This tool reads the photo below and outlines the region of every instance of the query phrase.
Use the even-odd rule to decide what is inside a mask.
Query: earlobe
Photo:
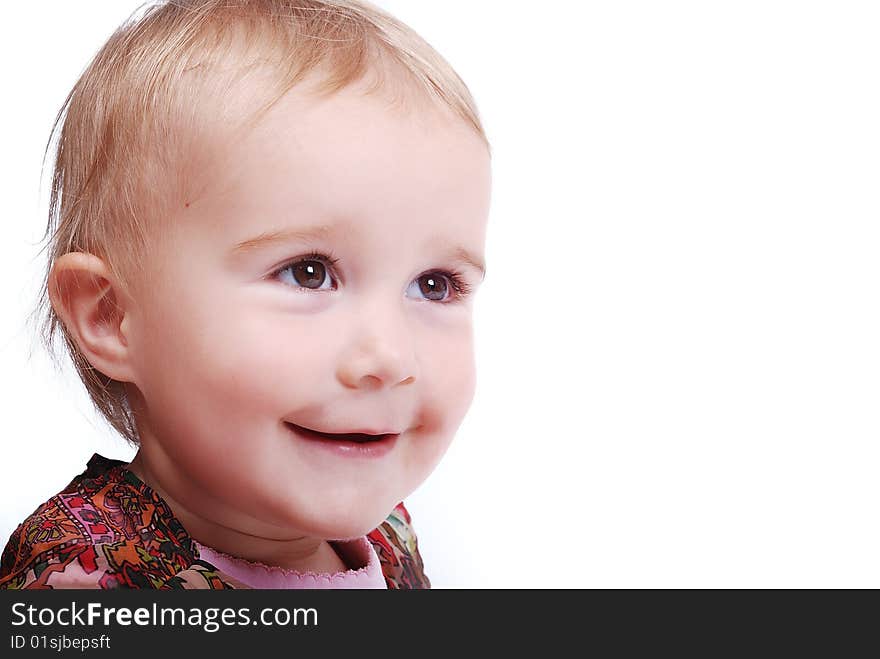
[[[102,259],[91,254],[75,252],[63,255],[56,261],[49,275],[48,286],[49,298],[53,308],[82,354],[94,368],[112,379],[124,382],[132,382],[128,344],[124,331],[127,319],[121,291],[114,277]]]

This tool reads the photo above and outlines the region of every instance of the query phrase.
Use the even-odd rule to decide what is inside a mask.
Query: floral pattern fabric
[[[95,454],[84,471],[61,492],[43,504],[14,531],[0,559],[0,589],[88,588],[93,589],[236,589],[248,587],[200,558],[194,542],[164,500],[121,462]],[[401,502],[382,524],[367,535],[379,558],[388,589],[431,588],[425,574],[410,516]]]

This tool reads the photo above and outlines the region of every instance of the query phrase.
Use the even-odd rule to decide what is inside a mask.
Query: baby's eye
[[[289,264],[278,271],[277,276],[280,281],[293,287],[299,287],[314,290],[333,290],[335,285],[325,262],[315,257],[308,258]]]
[[[440,302],[449,302],[465,295],[464,287],[455,275],[436,272],[420,276],[411,283],[407,290],[407,295],[413,294],[418,297],[423,296],[423,299]]]

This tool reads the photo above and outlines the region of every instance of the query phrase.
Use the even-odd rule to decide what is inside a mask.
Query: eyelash
[[[464,300],[472,291],[463,274],[457,271],[428,271],[417,278],[437,274],[445,277],[449,283],[452,293],[449,299],[444,301],[434,301],[440,304],[448,304]],[[311,252],[286,263],[273,271],[270,276],[275,279],[284,271],[302,262],[315,261],[321,262],[332,270],[340,260],[331,253],[327,254],[316,252]],[[302,290],[310,290],[306,288]]]

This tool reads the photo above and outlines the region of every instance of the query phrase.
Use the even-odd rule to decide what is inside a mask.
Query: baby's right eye
[[[298,259],[278,269],[274,274],[277,279],[288,286],[313,290],[335,290],[336,285],[330,273],[330,265],[336,261],[324,255],[315,253]]]

